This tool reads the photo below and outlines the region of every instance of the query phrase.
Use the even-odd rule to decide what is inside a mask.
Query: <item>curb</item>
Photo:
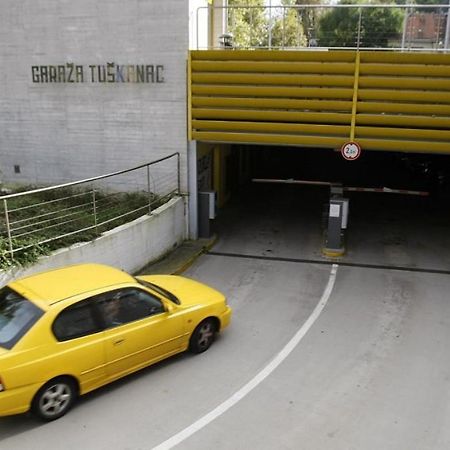
[[[195,262],[198,257],[207,252],[215,245],[218,239],[218,235],[214,235],[210,242],[206,244],[199,250],[190,257],[179,267],[172,271],[173,276],[174,275],[178,275],[184,272]]]

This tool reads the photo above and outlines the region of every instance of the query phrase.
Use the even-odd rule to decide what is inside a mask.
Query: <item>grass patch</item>
[[[150,209],[155,209],[167,201],[170,197],[160,198],[153,194],[149,197],[148,193],[136,192],[102,192],[98,190],[82,190],[70,188],[64,188],[7,199],[8,218],[10,225],[14,254],[11,258],[9,237],[7,231],[5,210],[0,218],[0,269],[6,269],[16,265],[26,266],[34,263],[40,256],[48,254],[57,249],[67,247],[75,243],[91,241],[107,231],[149,213]],[[14,192],[21,192],[31,190],[21,187]]]

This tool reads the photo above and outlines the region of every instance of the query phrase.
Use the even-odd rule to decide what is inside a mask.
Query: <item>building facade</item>
[[[0,181],[11,183],[52,184],[86,178],[132,167],[177,152],[181,153],[181,181],[183,190],[187,185],[186,154],[187,150],[186,115],[186,65],[189,38],[188,3],[184,0],[95,0],[3,0],[0,18],[0,58],[3,67],[0,91]]]

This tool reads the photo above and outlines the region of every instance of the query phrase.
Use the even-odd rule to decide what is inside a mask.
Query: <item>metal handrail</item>
[[[145,167],[150,166],[171,158],[177,156],[179,161],[180,155],[178,151],[167,156],[151,162],[147,163],[128,169],[107,174],[76,181],[53,186],[46,187],[17,193],[0,196],[0,200],[6,200],[26,195],[29,195],[62,188],[75,186],[78,185],[103,179],[131,172]]]
[[[99,228],[125,218],[130,217],[135,218],[146,213],[150,215],[156,202],[161,203],[167,201],[175,195],[181,195],[180,153],[176,152],[169,155],[150,162],[127,169],[71,182],[0,196],[4,209],[4,216],[0,238],[2,234],[10,250],[4,250],[13,258],[15,253],[26,249],[94,229],[99,233]],[[91,183],[133,172],[143,168],[147,169],[147,185],[145,189],[143,179],[133,178],[133,185],[143,187],[137,191],[145,196],[138,197],[126,208],[117,209],[117,197],[129,193],[137,193],[128,189],[124,192],[112,191],[111,185],[129,185],[129,181],[110,181],[107,195],[97,195],[98,191]],[[64,190],[60,198],[52,198],[47,201],[36,199],[36,203],[10,207],[9,201],[22,197],[30,196],[60,189],[84,185],[91,184],[88,190],[68,195]],[[151,178],[150,167],[176,157],[176,167],[162,168],[164,177]],[[75,198],[79,198],[80,203],[69,205],[63,203]],[[77,225],[83,228],[74,229]],[[35,242],[28,243],[30,238]]]
[[[282,49],[299,49],[308,48],[308,46],[292,46],[284,45],[280,46],[272,45],[271,37],[273,10],[282,11],[283,20],[282,24],[283,32],[285,27],[284,18],[287,10],[294,10],[299,11],[307,9],[321,9],[325,10],[336,9],[355,9],[361,11],[365,9],[374,9],[379,8],[404,10],[406,14],[403,29],[402,45],[399,47],[363,47],[371,50],[410,51],[422,51],[447,52],[449,47],[450,35],[450,20],[446,20],[445,34],[442,47],[425,48],[415,47],[405,47],[405,41],[407,20],[411,10],[422,10],[426,9],[433,10],[446,10],[447,19],[450,15],[450,3],[444,4],[412,4],[408,3],[403,5],[399,4],[330,4],[326,5],[320,4],[288,5],[264,5],[258,6],[236,5],[201,6],[196,9],[196,46],[199,50],[199,29],[200,19],[199,15],[200,11],[207,11],[211,9],[217,10],[228,11],[243,9],[248,10],[260,10],[269,11],[269,26],[268,30],[269,38],[269,42],[267,46],[262,46],[252,45],[244,48],[267,49],[279,50]],[[361,48],[358,43],[354,46],[339,46],[327,47],[318,45],[315,48],[319,50],[324,49],[347,50],[355,49],[357,50]],[[209,44],[207,48],[224,48],[219,45]],[[228,33],[228,26],[225,21],[224,33]],[[359,25],[358,34],[360,33],[361,19]]]

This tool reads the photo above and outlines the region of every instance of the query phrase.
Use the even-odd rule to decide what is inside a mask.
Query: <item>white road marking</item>
[[[179,444],[223,414],[248,394],[276,369],[288,356],[295,348],[307,333],[318,318],[328,301],[335,283],[338,265],[333,264],[327,285],[320,300],[312,313],[303,325],[285,346],[266,367],[265,367],[252,379],[234,394],[207,414],[202,417],[192,424],[165,441],[153,448],[153,450],[168,450]]]

